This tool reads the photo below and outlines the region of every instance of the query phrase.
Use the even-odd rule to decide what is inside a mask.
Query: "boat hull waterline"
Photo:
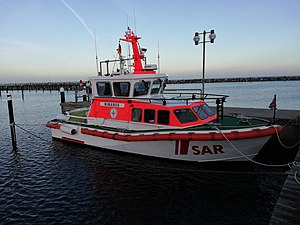
[[[282,126],[273,126],[250,129],[244,129],[239,131],[232,131],[228,130],[213,132],[202,131],[196,132],[187,132],[173,133],[169,132],[151,133],[144,133],[124,134],[92,128],[83,127],[79,125],[53,123],[49,122],[47,125],[52,131],[53,138],[85,145],[97,147],[111,150],[124,152],[148,156],[178,160],[201,162],[218,161],[246,161],[255,157],[271,136],[282,130]]]

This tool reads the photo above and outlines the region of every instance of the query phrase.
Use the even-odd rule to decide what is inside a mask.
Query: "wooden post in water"
[[[61,86],[60,91],[61,103],[65,103],[65,94],[63,86],[62,88]]]
[[[273,122],[275,125],[276,120],[276,116],[277,104],[276,95],[274,95],[274,99],[275,105],[273,109]]]
[[[22,99],[24,102],[24,86],[22,85],[21,87]]]
[[[65,104],[65,94],[64,89],[62,86],[60,89],[60,94],[61,102],[60,106],[61,104],[61,112],[64,113],[63,104],[64,102]]]
[[[16,138],[16,132],[14,118],[13,110],[12,97],[11,95],[7,95],[8,106],[9,116],[9,122],[10,126],[11,134],[12,145],[14,149],[17,149]]]

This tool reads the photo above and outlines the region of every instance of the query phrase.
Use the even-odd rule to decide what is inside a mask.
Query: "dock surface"
[[[279,199],[278,199],[273,213],[271,218],[270,225],[300,225],[300,147],[293,165],[291,165],[292,169],[287,172],[288,174],[287,178],[282,188]]]
[[[249,116],[253,117],[253,116],[261,118],[271,119],[273,116],[273,111],[269,109],[255,108],[247,108],[233,107],[229,107],[225,106],[224,109],[224,113],[225,115],[234,114],[240,114],[245,116]],[[300,118],[300,110],[294,110],[282,109],[278,109],[276,112],[276,119],[284,119],[288,120],[293,119],[297,119],[299,116]]]

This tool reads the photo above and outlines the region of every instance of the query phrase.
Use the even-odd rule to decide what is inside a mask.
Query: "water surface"
[[[23,101],[20,92],[12,92],[17,130],[18,150],[13,150],[11,146],[6,97],[3,91],[0,100],[0,122],[1,126],[0,163],[0,224],[142,224],[165,225],[170,224],[268,224],[274,207],[286,176],[285,169],[267,168],[250,163],[224,163],[210,164],[186,163],[111,152],[59,141],[52,140],[49,129],[45,127],[45,123],[60,112],[58,92],[26,91]],[[74,92],[68,92],[66,97],[67,101],[74,99]],[[230,92],[232,84],[224,84],[223,90]],[[273,98],[270,90],[271,97],[266,97],[266,104]],[[214,89],[217,84],[213,84],[206,89]],[[269,84],[267,89],[271,89],[273,85]]]

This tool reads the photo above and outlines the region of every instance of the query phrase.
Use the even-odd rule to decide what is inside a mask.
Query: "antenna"
[[[102,76],[101,72],[100,74],[99,72],[99,65],[98,61],[97,48],[96,36],[95,27],[94,30],[94,39],[95,43],[93,44],[95,44],[95,48],[96,62],[97,75],[99,76],[100,75]]]
[[[160,73],[160,61],[159,48],[159,40],[158,42],[158,73]]]
[[[134,29],[136,35],[137,33],[136,26],[136,22],[135,11],[135,7],[133,7],[134,19]]]

